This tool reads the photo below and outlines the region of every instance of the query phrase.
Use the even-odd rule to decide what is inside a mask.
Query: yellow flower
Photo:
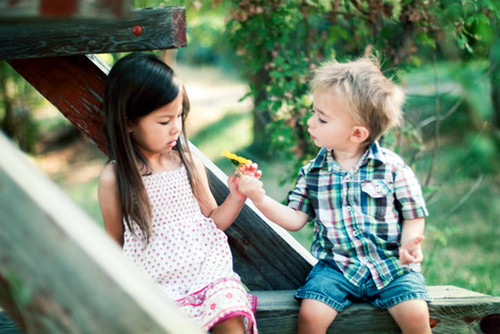
[[[251,162],[247,159],[236,155],[226,150],[223,150],[221,154],[221,156],[225,157],[231,160],[231,162],[236,166],[240,166],[238,165],[245,164],[249,163]]]

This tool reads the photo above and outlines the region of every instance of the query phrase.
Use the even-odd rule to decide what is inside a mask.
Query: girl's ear
[[[368,128],[364,126],[354,126],[351,135],[351,140],[357,143],[363,143],[369,136],[370,132]]]
[[[132,133],[134,129],[134,123],[127,118],[126,122],[127,124],[127,131],[130,133]]]

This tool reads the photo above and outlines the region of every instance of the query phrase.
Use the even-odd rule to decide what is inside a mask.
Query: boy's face
[[[313,114],[307,123],[309,127],[308,131],[315,144],[319,147],[336,150],[349,150],[356,144],[351,140],[356,124],[348,111],[348,104],[341,96],[324,90],[317,90],[313,95]]]

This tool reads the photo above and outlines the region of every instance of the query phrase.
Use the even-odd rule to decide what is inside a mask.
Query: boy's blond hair
[[[312,92],[321,91],[335,94],[345,99],[349,112],[356,123],[368,127],[370,134],[365,143],[370,144],[380,138],[383,133],[392,127],[399,126],[402,118],[402,108],[405,98],[403,90],[390,79],[384,76],[376,59],[367,57],[363,57],[346,63],[340,63],[334,60],[323,63],[315,72],[311,84]]]

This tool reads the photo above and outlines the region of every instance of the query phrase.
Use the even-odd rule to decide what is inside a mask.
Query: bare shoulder
[[[101,173],[99,180],[99,188],[104,187],[112,187],[116,185],[116,167],[114,163],[109,163],[108,162]]]
[[[203,162],[201,158],[192,152],[191,152],[186,155],[187,157],[188,160],[189,158],[192,162],[192,165],[195,167],[197,172],[203,172],[205,171],[205,167]]]

